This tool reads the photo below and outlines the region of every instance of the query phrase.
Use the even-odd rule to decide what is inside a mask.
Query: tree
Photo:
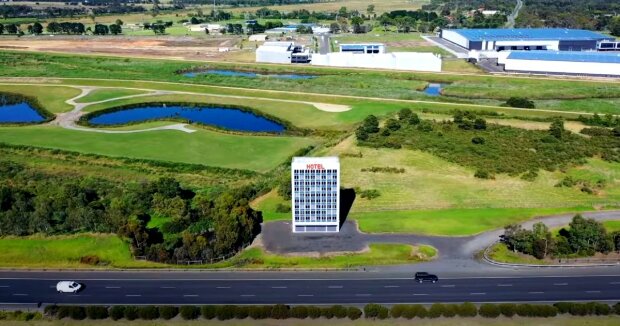
[[[109,30],[111,34],[116,35],[117,35],[122,33],[122,29],[121,25],[117,24],[113,24],[109,25]]]
[[[0,23],[0,34],[1,36],[4,32],[4,28],[5,29],[3,24]]]
[[[369,4],[366,11],[369,16],[373,14],[375,11],[375,6],[374,4],[370,4],[370,6]]]
[[[363,26],[364,21],[361,17],[357,16],[351,19],[351,24],[353,28],[353,33],[359,34],[364,32]]]
[[[476,118],[474,121],[474,129],[479,130],[486,130],[487,126],[486,120],[485,120],[481,118]]]
[[[347,8],[343,6],[339,9],[338,14],[338,16],[341,17],[348,17],[348,15]]]
[[[115,22],[116,25],[122,26],[124,23],[121,19],[117,19]]]
[[[404,121],[409,120],[410,117],[411,119],[412,114],[413,114],[411,110],[407,108],[403,108],[398,112],[398,116],[399,120]]]
[[[554,137],[557,139],[562,139],[565,132],[563,119],[559,118],[555,118],[551,124],[549,129],[549,133]]]
[[[6,30],[8,34],[17,34],[18,32],[18,28],[16,24],[7,24],[6,26]]]
[[[362,127],[367,133],[377,133],[379,130],[379,123],[377,118],[373,115],[369,115],[369,116],[365,118],[363,122]]]
[[[165,34],[166,28],[167,27],[163,24],[155,24],[151,25],[151,28],[155,34],[157,34],[161,35]]]
[[[620,16],[617,16],[613,18],[608,25],[608,28],[611,34],[615,36],[620,36]]]
[[[598,251],[603,251],[607,250],[607,242],[608,240],[605,228],[601,223],[596,221],[593,219],[585,219],[578,213],[573,219],[569,225],[570,227],[567,238],[569,246],[570,246],[574,253],[578,253],[588,255],[592,255]]]
[[[43,27],[39,22],[35,22],[32,26],[32,31],[31,33],[35,35],[38,35],[43,33]]]
[[[101,24],[96,24],[93,33],[96,35],[106,35],[110,33],[108,26]]]
[[[399,122],[395,119],[388,119],[386,122],[386,128],[387,128],[392,131],[396,131],[396,130],[400,129],[401,126]]]

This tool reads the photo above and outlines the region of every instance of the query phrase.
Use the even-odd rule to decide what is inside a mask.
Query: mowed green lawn
[[[115,235],[101,234],[81,234],[83,235],[41,237],[37,236],[25,237],[10,237],[0,238],[0,247],[2,251],[0,258],[0,267],[33,268],[96,268],[96,266],[81,264],[79,258],[91,255],[96,256],[109,267],[152,267],[160,264],[134,260],[129,250],[129,245]]]
[[[40,236],[0,238],[0,247],[2,251],[0,258],[0,267],[7,268],[100,268],[104,269],[115,268],[163,268],[188,267],[163,264],[139,260],[135,260],[132,256],[128,244],[115,235],[105,234],[79,234],[77,235],[42,237]],[[426,245],[414,246],[399,244],[371,244],[368,252],[345,254],[326,257],[307,257],[283,256],[266,253],[261,248],[251,248],[244,251],[230,260],[208,265],[193,265],[189,268],[223,268],[232,267],[255,268],[343,268],[372,265],[408,264],[430,260],[436,256],[437,252],[435,248]],[[97,265],[80,264],[80,258],[85,256],[97,256],[101,263]]]
[[[41,105],[47,110],[52,113],[62,113],[70,110],[74,107],[64,102],[67,100],[80,94],[81,90],[71,87],[67,87],[47,85],[10,85],[0,84],[0,92],[6,92],[23,94],[23,95],[37,98]]]
[[[122,97],[141,94],[148,93],[145,91],[132,89],[116,88],[103,88],[99,89],[96,89],[87,94],[87,95],[76,100],[76,102],[81,103],[90,103]]]
[[[542,216],[591,210],[591,207],[573,207],[571,208],[492,208],[470,209],[422,210],[370,212],[353,213],[351,217],[357,221],[361,230],[365,232],[382,233],[409,233],[445,236],[468,236],[503,227],[511,223],[523,222],[538,216]]]
[[[316,142],[311,139],[298,137],[276,136],[256,136],[229,134],[212,131],[194,127],[197,131],[191,134],[174,130],[152,131],[127,134],[108,134],[92,132],[74,131],[51,126],[32,126],[30,127],[8,127],[0,128],[0,142],[15,144],[52,148],[117,157],[125,157],[199,164],[229,168],[245,169],[263,172],[267,171],[282,163],[297,150]]]

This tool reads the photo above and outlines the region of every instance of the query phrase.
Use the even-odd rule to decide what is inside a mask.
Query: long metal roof
[[[608,63],[620,64],[620,53],[606,52],[588,52],[566,51],[513,51],[508,55],[507,59],[526,60],[553,61],[578,62],[585,62]]]
[[[457,29],[451,30],[472,41],[494,41],[517,40],[611,40],[615,38],[595,32],[587,30],[577,29],[551,28],[518,28],[514,29]]]

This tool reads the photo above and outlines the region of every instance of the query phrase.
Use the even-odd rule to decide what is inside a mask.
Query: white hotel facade
[[[340,223],[340,165],[338,157],[294,157],[291,165],[292,199],[292,229],[294,233],[317,232],[338,232]]]

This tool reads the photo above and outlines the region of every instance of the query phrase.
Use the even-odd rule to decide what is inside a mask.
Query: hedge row
[[[163,319],[168,320],[178,316],[185,320],[191,320],[199,318],[223,320],[252,318],[253,319],[304,319],[309,318],[314,319],[322,317],[329,319],[334,318],[356,320],[362,316],[362,311],[354,307],[346,307],[338,305],[327,307],[301,306],[290,307],[286,305],[260,306],[212,305],[198,307],[194,306],[114,306],[110,307],[98,306],[53,306],[45,306],[45,314],[58,319],[69,318],[76,320],[92,319],[93,320],[110,318],[114,320],[134,320],[139,319],[146,320]]]
[[[234,319],[303,319],[332,318],[356,320],[362,317],[362,310],[355,307],[346,307],[338,305],[329,307],[299,306],[290,307],[286,305],[260,306],[212,305],[198,307],[194,306],[114,306],[110,307],[96,306],[57,306],[53,305],[45,307],[45,314],[58,319],[69,318],[76,320],[92,319],[133,320],[139,319],[146,320],[162,319],[168,320],[178,316],[185,320],[192,320],[201,317],[205,319],[229,320]],[[445,304],[437,303],[427,308],[423,305],[395,305],[390,308],[376,304],[369,304],[364,307],[363,314],[366,319],[402,318],[407,319],[417,318],[462,317],[472,317],[479,316],[487,318],[496,318],[500,316],[511,317],[515,316],[524,317],[541,317],[545,318],[554,317],[560,314],[569,314],[575,316],[620,314],[620,302],[612,306],[606,304],[594,302],[586,303],[575,303],[565,302],[551,305],[513,304],[508,303],[498,304],[483,304],[478,307],[474,303],[452,304]]]

